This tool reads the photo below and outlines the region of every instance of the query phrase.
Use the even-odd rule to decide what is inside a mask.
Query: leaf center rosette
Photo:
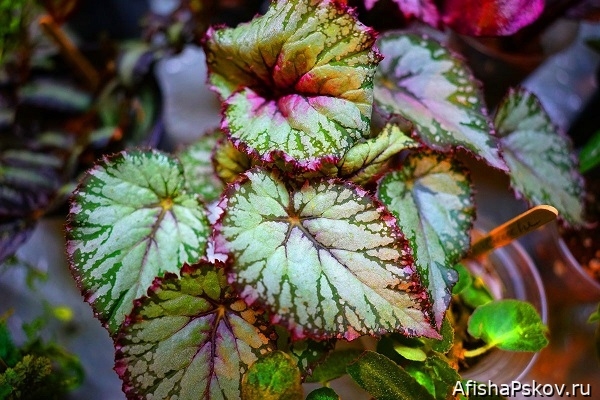
[[[224,101],[224,115],[222,126],[236,146],[259,156],[261,160],[269,162],[278,157],[303,168],[317,169],[323,160],[336,161],[350,148],[355,141],[368,134],[373,98],[373,76],[380,56],[374,48],[375,34],[371,29],[361,24],[347,8],[333,1],[275,1],[265,14],[235,28],[208,31],[205,47],[211,85]]]
[[[270,311],[272,322],[284,324],[296,339],[307,337],[317,338],[336,337],[351,340],[363,334],[374,335],[392,331],[400,331],[407,335],[439,336],[430,321],[430,303],[426,290],[421,285],[408,244],[396,226],[395,220],[380,203],[354,184],[335,180],[314,180],[297,186],[281,181],[276,173],[256,168],[245,173],[242,179],[227,187],[220,205],[225,211],[215,229],[217,244],[232,257],[231,279],[247,303],[257,302]]]

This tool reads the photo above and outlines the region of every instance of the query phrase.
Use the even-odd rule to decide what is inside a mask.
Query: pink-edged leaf
[[[287,186],[275,173],[260,169],[252,169],[226,190],[220,206],[226,211],[215,229],[220,246],[233,256],[232,279],[247,302],[251,304],[256,301],[271,311],[272,321],[281,323],[288,328],[296,339],[307,337],[319,338],[334,337],[352,339],[364,334],[378,334],[398,330],[407,335],[439,336],[428,321],[429,301],[415,269],[408,244],[397,228],[394,219],[380,203],[354,184],[331,180],[308,181],[301,187]]]
[[[205,211],[196,197],[186,189],[183,167],[177,159],[159,151],[130,150],[105,158],[86,173],[72,198],[67,229],[67,251],[71,269],[86,299],[92,306],[97,316],[111,333],[115,332],[133,308],[133,300],[144,295],[156,276],[161,276],[166,272],[177,273],[184,263],[194,263],[204,255],[209,235],[209,225]]]
[[[506,162],[510,168],[511,186],[532,205],[548,204],[557,208],[562,219],[575,226],[583,224],[583,204],[584,182],[578,170],[577,160],[570,139],[555,126],[535,95],[523,88],[511,90],[498,109],[495,122]]]
[[[459,148],[465,149],[495,168],[506,171],[506,166],[500,155],[497,142],[492,134],[493,128],[488,116],[479,85],[463,60],[435,40],[419,35],[397,32],[391,32],[382,36],[377,42],[385,58],[379,65],[375,80],[374,98],[379,107],[387,113],[399,115],[413,123],[420,141],[436,151],[449,152]]]
[[[407,18],[415,18],[435,27],[439,25],[440,18],[438,8],[433,0],[393,0],[402,12]],[[365,0],[364,2],[366,9],[371,9],[378,0]]]
[[[432,300],[435,320],[439,330],[451,298],[451,291],[458,278],[452,266],[465,256],[470,246],[470,233],[475,214],[473,199],[473,191],[467,171],[458,161],[443,155],[424,152],[413,154],[406,159],[401,170],[390,172],[380,179],[377,196],[388,208],[396,218],[398,224],[415,250],[415,261]]]
[[[360,23],[345,5],[332,0],[283,0],[274,2],[265,14],[235,28],[209,30],[205,47],[211,85],[224,101],[224,117],[222,126],[229,133],[234,144],[258,155],[265,161],[281,158],[311,169],[317,168],[321,160],[338,158],[358,139],[368,133],[372,106],[372,80],[376,65],[380,57],[373,47],[375,36],[373,31]]]
[[[443,22],[452,29],[462,34],[477,36],[502,36],[514,34],[520,29],[534,22],[540,15],[544,8],[544,0],[444,0],[441,12]]]
[[[115,369],[124,382],[123,389],[129,399],[164,398],[191,399],[240,399],[242,377],[251,365],[263,355],[273,350],[275,345],[274,333],[263,317],[262,311],[249,307],[235,294],[227,283],[224,270],[204,261],[191,267],[183,266],[180,279],[176,274],[167,274],[162,278],[157,278],[145,297],[136,300],[134,309],[122,327],[116,341],[116,362]]]

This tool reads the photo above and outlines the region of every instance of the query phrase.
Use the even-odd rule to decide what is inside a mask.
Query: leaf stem
[[[479,356],[483,354],[496,346],[492,343],[488,343],[483,346],[470,350],[465,350],[463,354],[465,358],[471,358]]]

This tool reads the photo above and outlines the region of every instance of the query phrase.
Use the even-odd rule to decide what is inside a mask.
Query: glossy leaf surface
[[[547,330],[535,308],[529,303],[512,299],[505,299],[497,301],[490,302],[477,308],[469,318],[468,331],[473,337],[483,339],[487,344],[504,350],[515,351],[528,351],[532,352],[539,351],[549,343],[545,335]]]
[[[354,185],[333,180],[308,182],[301,187],[289,187],[274,174],[261,169],[255,169],[245,173],[245,179],[229,186],[221,206],[226,211],[217,228],[222,247],[233,257],[233,279],[248,303],[258,301],[272,311],[272,319],[288,327],[296,339],[308,336],[319,338],[334,337],[353,339],[362,334],[375,334],[398,329],[406,334],[437,336],[426,317],[430,303],[419,282],[406,242],[397,230],[394,220],[380,205],[365,192]]]
[[[176,159],[157,151],[136,151],[122,152],[110,158],[106,158],[87,172],[75,193],[70,207],[67,249],[71,267],[87,300],[93,307],[99,318],[111,332],[115,331],[133,307],[133,300],[144,295],[155,277],[168,272],[177,273],[183,264],[197,261],[204,253],[208,235],[208,223],[203,209],[194,196],[186,191],[183,167]]]
[[[455,160],[437,154],[418,153],[407,157],[401,170],[388,173],[379,182],[378,197],[392,213],[414,249],[416,264],[433,301],[433,308],[437,327],[441,326],[444,314],[450,302],[452,288],[458,277],[456,272],[450,267],[465,256],[470,246],[470,232],[474,216],[473,191],[465,168]]]
[[[210,83],[225,102],[223,127],[237,146],[259,155],[265,161],[271,161],[276,155],[310,168],[316,168],[323,159],[337,159],[358,139],[368,132],[372,105],[372,79],[379,56],[373,48],[375,37],[372,30],[359,23],[342,3],[331,0],[283,0],[272,3],[266,14],[232,29],[209,30],[206,49]]]
[[[419,139],[429,147],[435,150],[446,152],[459,148],[464,148],[494,167],[505,171],[506,167],[500,156],[496,140],[491,134],[492,129],[478,84],[463,60],[432,39],[412,34],[392,32],[384,35],[377,42],[385,59],[380,63],[375,79],[374,97],[377,104],[390,114],[398,114],[414,123]]]
[[[544,0],[444,0],[442,10],[442,19],[444,23],[457,32],[468,35],[479,36],[497,36],[510,35],[533,22],[540,16],[544,8]]]
[[[181,278],[170,273],[154,281],[148,294],[135,302],[135,308],[124,324],[116,342],[116,364],[115,369],[124,381],[124,390],[129,398],[228,399],[240,398],[242,376],[257,359],[274,348],[273,332],[267,325],[260,311],[250,308],[234,294],[227,282],[224,270],[204,261],[192,267],[186,266],[181,270]]]
[[[536,96],[524,89],[512,90],[509,95],[501,104],[495,118],[495,122],[506,162],[510,168],[510,178],[512,187],[533,205],[548,204],[557,208],[561,218],[574,225],[581,225],[583,221],[583,180],[578,171],[577,161],[570,140],[553,125],[549,116],[543,109]]]

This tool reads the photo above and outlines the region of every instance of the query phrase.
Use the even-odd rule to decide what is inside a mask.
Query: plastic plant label
[[[546,336],[547,328],[543,323],[536,309],[529,303],[512,299],[505,299],[490,302],[475,309],[469,320],[468,327],[469,334],[476,338],[481,338],[488,348],[497,347],[503,350],[537,352],[548,344]]]
[[[385,59],[380,63],[375,79],[374,97],[377,104],[390,114],[398,114],[414,123],[419,139],[430,148],[438,151],[449,152],[458,148],[464,148],[493,167],[503,170],[507,169],[499,153],[497,141],[491,134],[492,129],[482,97],[479,85],[463,60],[436,41],[419,35],[403,33],[389,33],[381,36],[377,43]]]
[[[432,299],[436,325],[440,327],[451,297],[451,291],[458,278],[457,273],[448,265],[453,265],[465,256],[470,246],[470,231],[474,217],[474,209],[472,188],[465,168],[455,160],[437,154],[417,153],[406,158],[403,169],[388,173],[380,180],[378,188],[378,197],[388,208],[396,218],[398,224],[415,250],[415,262]]]
[[[271,311],[273,322],[279,322],[290,329],[294,338],[311,337],[315,338],[336,337],[350,340],[364,334],[377,334],[398,329],[407,335],[439,336],[431,326],[427,317],[430,305],[413,264],[408,245],[399,232],[393,217],[363,190],[352,184],[331,180],[310,181],[300,187],[288,186],[274,174],[261,169],[253,169],[245,174],[245,178],[229,186],[220,207],[226,211],[216,229],[219,245],[233,256],[232,279],[248,303],[258,302]]]
[[[156,276],[160,276],[167,272],[177,273],[183,264],[196,262],[204,254],[209,230],[205,212],[194,196],[186,191],[183,168],[178,160],[158,151],[143,152],[135,150],[106,158],[86,173],[74,194],[69,213],[67,231],[67,250],[71,268],[86,299],[92,306],[98,317],[111,333],[115,332],[133,308],[133,300],[144,295]]]
[[[288,355],[280,351],[276,351],[262,357],[253,364],[245,375],[242,384],[242,400],[278,400],[282,399],[291,400],[303,400],[303,394],[300,371],[292,358]]]
[[[223,269],[203,261],[193,266],[185,266],[181,271],[181,278],[171,272],[154,281],[147,295],[135,301],[135,308],[124,324],[116,340],[116,360],[115,369],[124,382],[123,388],[128,398],[229,399],[240,398],[242,377],[251,365],[274,348],[274,336],[261,311],[250,308],[236,295],[227,283]]]
[[[500,139],[505,161],[510,167],[510,178],[512,187],[533,205],[548,204],[558,209],[560,216],[571,225],[579,225],[583,224],[583,180],[578,171],[576,159],[569,139],[558,131],[536,97],[531,93],[522,88],[517,90],[512,90],[499,107],[495,119],[495,123]]]
[[[223,126],[236,146],[258,154],[263,161],[270,161],[280,156],[285,160],[315,170],[322,160],[338,160],[354,142],[368,133],[372,106],[372,78],[380,56],[374,49],[375,34],[371,29],[361,24],[341,2],[330,0],[282,0],[274,2],[264,15],[231,29],[209,30],[205,47],[211,85],[224,101],[224,115]]]

